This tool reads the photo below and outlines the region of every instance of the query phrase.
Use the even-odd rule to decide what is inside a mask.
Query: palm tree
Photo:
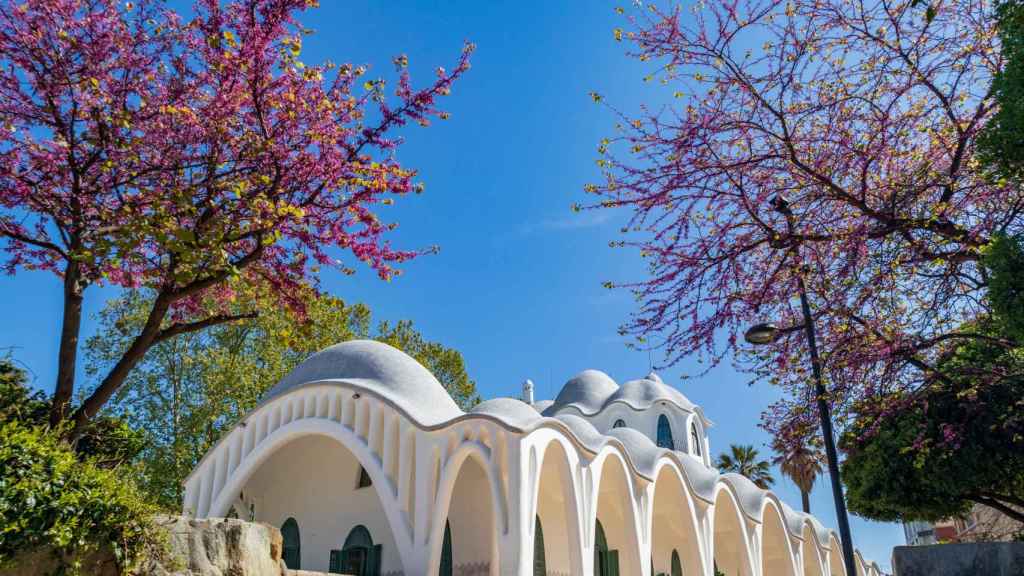
[[[758,460],[759,452],[751,445],[730,445],[730,453],[720,453],[714,465],[723,472],[734,472],[745,476],[761,489],[767,489],[775,482],[771,474],[769,461],[763,460]]]
[[[782,474],[791,479],[801,492],[802,505],[804,513],[810,513],[809,494],[818,476],[823,473],[824,468],[823,464],[824,456],[816,442],[793,445],[787,445],[776,440],[772,447],[777,455],[773,460],[774,464],[778,465]]]

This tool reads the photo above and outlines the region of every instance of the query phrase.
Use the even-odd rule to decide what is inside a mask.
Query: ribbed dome
[[[663,383],[657,375],[653,374],[647,378],[626,382],[613,394],[607,400],[607,404],[618,401],[624,402],[637,409],[645,409],[660,401],[668,401],[684,409],[692,411],[695,407],[684,395],[674,388]]]
[[[264,401],[307,383],[330,381],[343,381],[371,389],[409,413],[414,414],[421,424],[430,425],[438,424],[459,416],[462,412],[442,385],[428,370],[407,354],[384,343],[367,340],[353,340],[332,346],[314,354],[300,364],[265,394]]]

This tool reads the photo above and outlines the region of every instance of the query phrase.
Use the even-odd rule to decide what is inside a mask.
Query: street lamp
[[[844,564],[847,576],[856,576],[852,542],[847,511],[840,476],[830,408],[826,399],[827,391],[823,383],[821,365],[816,342],[815,329],[801,270],[797,275],[797,286],[801,303],[804,328],[811,360],[820,423],[826,454],[842,547]],[[744,336],[747,342],[756,345],[770,344],[776,340],[782,331],[770,323],[758,323],[748,329]],[[777,195],[771,202],[772,208],[785,216],[790,237],[793,236],[794,227],[793,214],[786,199]]]

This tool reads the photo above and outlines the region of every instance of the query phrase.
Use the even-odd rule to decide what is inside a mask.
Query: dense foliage
[[[370,310],[364,305],[347,305],[340,299],[307,291],[303,297],[306,313],[301,319],[270,301],[239,301],[237,307],[261,311],[258,317],[221,325],[202,332],[185,334],[152,347],[104,413],[122,418],[147,436],[140,460],[143,487],[157,503],[169,509],[181,508],[182,482],[210,446],[257,404],[262,394],[311,353],[343,341],[362,338],[378,339],[404,351],[430,369],[461,407],[468,409],[478,401],[474,382],[468,377],[460,352],[423,338],[409,321],[374,324]],[[109,363],[117,360],[145,318],[151,294],[134,290],[110,302],[100,315],[99,333],[87,342],[88,372],[101,375]]]
[[[857,420],[843,441],[847,455],[842,468],[850,509],[859,515],[879,520],[936,520],[964,515],[976,502],[994,508],[1020,521],[1024,520],[1024,453],[1020,448],[1024,440],[1024,372],[1019,372],[1015,378],[977,388],[971,386],[969,377],[957,379],[953,385],[930,389],[922,402],[906,402],[904,397],[892,398],[883,418]],[[976,362],[972,355],[988,353],[978,350],[960,350],[958,361]],[[1018,371],[1024,368],[1024,360],[1019,353],[1015,360]]]
[[[103,416],[92,420],[86,427],[73,448],[80,459],[90,459],[95,464],[105,467],[112,467],[133,460],[142,450],[145,437],[143,432],[133,428],[122,418]],[[32,389],[27,381],[25,372],[19,368],[9,359],[0,358],[0,422],[18,422],[29,428],[47,426],[50,403],[41,391]]]
[[[322,267],[352,273],[360,261],[386,279],[396,274],[395,265],[425,251],[395,250],[384,238],[396,225],[382,221],[376,211],[399,196],[420,190],[415,171],[395,159],[401,139],[395,132],[410,121],[425,125],[434,117],[447,117],[435,103],[468,68],[469,44],[452,70],[440,69],[424,89],[413,88],[404,55],[394,58],[396,80],[392,91],[381,77],[369,77],[365,66],[329,63],[308,66],[299,59],[306,30],[296,20],[315,0],[196,0],[187,20],[159,0],[44,0],[29,2],[3,0],[0,10],[0,246],[6,253],[5,271],[50,270],[63,282],[63,317],[50,424],[74,419],[73,438],[115,393],[149,348],[178,336],[254,314],[229,306],[239,285],[257,288],[301,312],[301,304],[291,297],[300,285],[314,284]],[[149,289],[155,294],[143,323],[121,355],[69,416],[76,393],[76,367],[83,301],[89,288],[100,284]]]
[[[0,566],[8,567],[17,555],[40,550],[52,551],[71,573],[77,573],[81,561],[93,552],[111,551],[122,569],[129,568],[157,545],[150,528],[151,516],[154,510],[120,471],[102,468],[88,460],[83,462],[51,431],[42,427],[29,427],[16,420],[0,422],[0,534]]]
[[[56,432],[46,426],[50,406],[44,395],[29,388],[25,373],[6,358],[0,362],[0,527],[0,566],[8,565],[16,556],[41,550],[53,553],[58,565],[74,574],[91,552],[111,552],[122,568],[128,568],[155,545],[148,523],[154,508],[146,503],[122,465],[141,451],[143,435],[130,428],[123,420],[107,417],[94,420],[73,450]]]
[[[639,310],[622,328],[646,346],[661,346],[669,364],[695,353],[714,363],[731,354],[741,367],[784,388],[788,394],[766,414],[765,425],[786,443],[803,444],[817,429],[816,397],[809,383],[808,354],[797,293],[799,277],[807,286],[833,412],[841,422],[878,395],[915,393],[949,377],[936,364],[950,345],[984,337],[959,327],[989,313],[985,292],[987,279],[978,262],[997,234],[1017,235],[1023,230],[1024,188],[980,170],[976,139],[997,108],[990,85],[1002,62],[993,7],[983,2],[957,0],[924,6],[915,0],[864,3],[841,0],[756,0],[683,3],[668,0],[622,9],[627,24],[614,33],[651,70],[650,76],[680,103],[622,112],[617,134],[599,147],[604,179],[585,188],[598,199],[584,208],[625,207],[632,213],[620,244],[637,250],[648,265],[648,275],[621,283],[635,293]],[[752,323],[774,321],[781,337],[758,353],[748,352],[741,336]],[[777,197],[787,199],[791,218],[778,210]]]

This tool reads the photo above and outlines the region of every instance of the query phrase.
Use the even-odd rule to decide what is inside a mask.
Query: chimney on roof
[[[522,400],[526,403],[532,405],[534,402],[534,386],[533,382],[529,378],[523,382],[522,387]]]

